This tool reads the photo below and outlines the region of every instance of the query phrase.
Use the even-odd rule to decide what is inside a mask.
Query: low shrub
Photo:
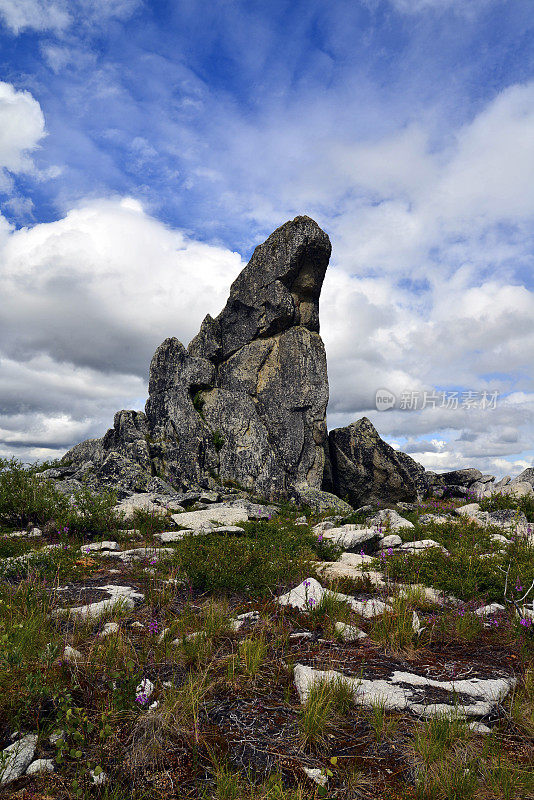
[[[289,583],[302,579],[310,569],[310,560],[317,545],[316,537],[290,525],[285,528],[274,522],[249,522],[242,525],[245,531],[243,536],[212,534],[201,536],[187,536],[176,546],[175,562],[179,570],[197,590],[214,592],[239,591],[260,596]]]

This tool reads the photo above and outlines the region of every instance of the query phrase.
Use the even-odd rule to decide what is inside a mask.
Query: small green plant
[[[216,452],[220,452],[223,447],[225,443],[225,439],[224,438],[219,430],[212,431],[212,436],[213,442]]]
[[[367,716],[370,726],[374,733],[376,740],[379,744],[391,736],[398,726],[398,720],[387,713],[385,701],[378,699],[372,702]]]
[[[442,758],[446,752],[456,743],[468,739],[470,732],[464,719],[455,713],[436,715],[425,722],[417,729],[414,738],[414,749],[426,764],[432,763]]]
[[[201,417],[204,417],[203,410],[205,403],[201,389],[200,391],[199,389],[193,396],[192,400],[193,406],[198,413],[199,413]]]
[[[336,681],[317,681],[311,687],[305,702],[299,712],[299,729],[302,741],[307,746],[318,749],[325,745],[335,721],[339,714],[346,714],[353,705],[353,696],[350,685],[340,679]]]
[[[257,638],[246,638],[239,643],[238,654],[239,665],[242,672],[249,677],[254,677],[260,670],[266,655],[267,647],[262,636]]]

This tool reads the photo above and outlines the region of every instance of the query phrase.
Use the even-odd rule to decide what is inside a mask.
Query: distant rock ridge
[[[327,234],[308,216],[299,216],[278,228],[259,246],[232,285],[226,305],[217,317],[206,316],[187,350],[179,340],[170,336],[157,349],[150,364],[149,395],[144,412],[125,410],[116,413],[113,427],[100,439],[84,441],[67,452],[61,468],[49,471],[67,493],[83,483],[94,488],[112,487],[121,497],[136,492],[168,492],[233,485],[272,499],[292,497],[317,509],[358,507],[367,504],[414,502],[426,496],[481,497],[493,491],[530,493],[534,484],[534,469],[528,469],[513,481],[508,477],[499,482],[475,469],[464,469],[437,475],[383,441],[367,417],[326,434],[326,409],[329,396],[325,348],[319,333],[319,299],[332,248]]]

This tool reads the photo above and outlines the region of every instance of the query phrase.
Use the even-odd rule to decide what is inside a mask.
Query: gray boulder
[[[468,487],[482,478],[482,474],[480,470],[473,468],[469,468],[465,469],[462,469],[440,474],[439,476],[444,485],[451,486],[461,486]]]
[[[296,488],[294,494],[298,502],[302,505],[308,506],[316,512],[320,514],[326,513],[330,511],[345,516],[351,515],[355,511],[350,505],[332,493],[312,488],[300,486]]]
[[[519,475],[512,479],[510,483],[513,484],[525,482],[530,483],[534,488],[534,467],[529,467],[522,471]]]
[[[320,489],[328,463],[326,420],[328,389],[325,349],[319,334],[319,297],[331,250],[329,238],[311,218],[302,216],[281,226],[257,248],[248,264],[232,284],[226,307],[215,319],[208,315],[187,350],[176,338],[167,338],[157,350],[150,365],[149,396],[144,413],[124,410],[115,415],[114,426],[102,439],[79,444],[65,455],[64,462],[75,468],[90,463],[93,485],[113,485],[126,493],[213,487],[216,483],[232,482],[270,497],[287,496],[297,484]]]
[[[424,468],[407,455],[399,452],[383,441],[369,419],[364,417],[356,422],[346,427],[333,430],[329,435],[330,455],[332,474],[332,485],[324,487],[347,499],[355,508],[367,503],[415,501],[422,492],[424,484]]]

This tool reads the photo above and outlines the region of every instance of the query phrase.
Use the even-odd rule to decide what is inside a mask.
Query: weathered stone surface
[[[527,496],[531,496],[534,492],[533,484],[526,480],[524,481],[520,481],[512,482],[501,489],[499,493],[505,496],[514,496],[515,498],[519,498]]]
[[[348,426],[331,431],[329,435],[330,455],[332,474],[332,485],[324,487],[347,499],[355,508],[365,503],[414,501],[423,490],[424,468],[408,456],[395,450],[382,439],[368,418],[364,417]]]
[[[78,619],[83,620],[97,619],[104,614],[112,612],[115,607],[119,606],[124,609],[132,610],[135,606],[135,601],[140,601],[144,599],[144,595],[131,587],[118,585],[106,585],[98,588],[100,588],[108,594],[107,598],[103,600],[76,607],[56,609],[52,614],[53,617],[58,617],[67,616]]]
[[[529,467],[522,471],[520,474],[510,481],[511,484],[515,484],[525,482],[529,482],[534,488],[534,467]]]
[[[195,530],[207,527],[213,528],[217,527],[216,523],[233,526],[237,524],[248,520],[248,513],[244,508],[224,506],[218,507],[211,506],[208,509],[199,511],[189,512],[173,515],[172,519],[178,525]]]
[[[308,506],[319,514],[331,512],[345,516],[349,515],[353,513],[353,507],[332,493],[313,488],[300,486],[295,489],[294,493],[297,500],[301,505]]]
[[[24,774],[33,759],[37,744],[38,737],[34,734],[28,734],[7,747],[1,752],[0,767],[0,785],[5,785],[12,782]]]
[[[212,488],[214,481],[232,481],[270,497],[287,496],[293,487],[299,485],[320,489],[328,462],[326,419],[328,388],[325,350],[319,334],[319,297],[331,250],[329,238],[310,217],[298,217],[277,229],[255,252],[250,261],[233,283],[225,309],[214,319],[208,315],[187,350],[176,338],[168,338],[158,347],[150,366],[149,396],[144,413],[124,410],[115,415],[114,426],[102,439],[80,444],[67,453],[63,462],[73,467],[70,477],[79,480],[82,466],[95,487],[116,485],[123,493],[146,491],[173,491],[193,487]]]
[[[369,554],[375,552],[379,545],[381,538],[376,528],[354,529],[356,527],[349,525],[338,528],[332,528],[326,531],[322,534],[323,538],[332,542],[347,551],[362,552]]]
[[[409,529],[414,527],[414,524],[400,515],[395,510],[389,509],[382,509],[374,515],[366,520],[366,524],[369,526],[373,526],[383,533],[388,532],[392,532],[404,529]]]
[[[464,486],[469,487],[469,486],[482,478],[482,474],[480,470],[473,468],[469,468],[467,469],[462,469],[440,474],[439,477],[443,484],[451,486]]]
[[[517,682],[514,678],[465,679],[461,680],[439,681],[412,673],[395,671],[386,679],[367,679],[347,676],[334,670],[316,670],[309,666],[296,663],[294,670],[294,681],[301,703],[306,702],[312,687],[318,683],[342,683],[352,689],[355,703],[364,706],[371,707],[377,703],[382,704],[386,710],[397,711],[409,710],[418,715],[432,716],[445,713],[473,717],[482,717],[491,712],[497,703],[507,695]],[[436,689],[446,694],[448,702],[436,703],[432,696]]]
[[[30,776],[33,775],[37,775],[45,773],[54,772],[54,763],[52,759],[37,759],[31,763],[27,769],[25,774]]]

